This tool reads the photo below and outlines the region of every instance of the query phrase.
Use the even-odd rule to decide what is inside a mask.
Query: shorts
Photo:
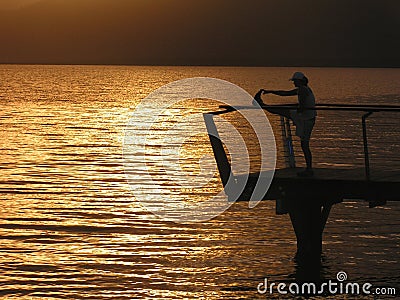
[[[303,120],[301,126],[296,126],[296,135],[299,136],[302,141],[309,141],[311,137],[312,131],[314,127],[316,119],[314,117],[313,119]],[[303,127],[302,130],[298,127]]]
[[[316,118],[309,119],[305,119],[301,118],[301,116],[293,111],[291,114],[292,118],[293,121],[296,127],[296,136],[301,137],[299,138],[303,141],[309,141],[311,137],[312,131],[314,127],[316,119]]]

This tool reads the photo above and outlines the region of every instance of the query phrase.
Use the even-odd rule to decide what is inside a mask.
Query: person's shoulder
[[[311,93],[311,91],[309,87],[304,85],[298,87],[298,91],[299,95],[307,95]]]

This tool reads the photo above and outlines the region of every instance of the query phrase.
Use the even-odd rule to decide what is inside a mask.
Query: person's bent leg
[[[287,118],[292,119],[290,109],[284,109],[269,107],[267,107],[266,110],[271,113],[274,114],[276,114]]]

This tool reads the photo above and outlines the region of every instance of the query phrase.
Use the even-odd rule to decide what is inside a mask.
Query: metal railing
[[[340,104],[325,104],[317,104],[315,108],[307,108],[308,110],[325,111],[341,111],[364,112],[361,119],[363,138],[364,159],[365,179],[370,182],[371,179],[370,163],[367,126],[367,118],[371,116],[372,114],[380,112],[400,112],[400,106],[392,105],[362,105]],[[294,150],[293,145],[290,122],[287,117],[281,116],[281,121],[280,121],[285,154],[286,163],[289,168],[294,168],[296,167]],[[280,109],[284,110],[293,109],[297,106],[289,103],[289,105],[263,105],[262,108],[268,111],[270,107],[275,110]]]
[[[384,112],[393,112],[400,113],[400,106],[396,105],[364,105],[342,104],[333,104],[319,103],[313,108],[307,108],[308,110],[325,111],[336,111],[359,112],[365,113],[361,117],[362,133],[363,143],[364,167],[365,179],[369,182],[371,179],[370,155],[368,140],[367,119],[375,113]],[[292,131],[290,121],[287,117],[280,115],[280,124],[283,144],[284,146],[284,154],[287,167],[292,168],[296,167],[295,151],[293,146]],[[280,110],[292,110],[297,108],[297,104],[286,104],[282,105],[262,105],[261,108],[267,111],[273,110],[273,114]],[[253,106],[239,107],[224,106],[219,106],[225,110],[212,113],[214,115],[219,115],[242,109],[257,109]]]

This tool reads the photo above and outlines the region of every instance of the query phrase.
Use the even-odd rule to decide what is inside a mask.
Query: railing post
[[[286,122],[287,136],[287,143],[289,151],[289,162],[290,168],[296,168],[295,156],[293,144],[292,134],[291,130],[290,121],[288,118],[285,118]]]
[[[363,136],[364,150],[365,166],[365,170],[366,180],[369,181],[370,179],[370,168],[369,151],[368,146],[367,133],[366,120],[369,116],[373,114],[373,112],[371,111],[362,116],[362,122]]]
[[[282,134],[282,138],[284,149],[285,160],[287,167],[292,168],[296,168],[295,157],[294,152],[293,143],[290,125],[290,121],[287,117],[281,116],[280,119]]]
[[[213,115],[205,113],[203,116],[213,151],[214,155],[220,175],[222,183],[224,188],[228,188],[228,184],[231,182],[234,182],[234,177],[232,173],[231,165],[230,164],[221,140],[219,136],[218,131],[213,119]]]

